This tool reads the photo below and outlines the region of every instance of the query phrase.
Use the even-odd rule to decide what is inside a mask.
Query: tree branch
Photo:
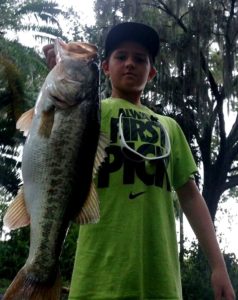
[[[200,56],[201,66],[210,84],[210,87],[213,94],[217,102],[217,105],[213,112],[217,111],[218,117],[219,118],[220,132],[219,132],[221,143],[221,151],[223,150],[226,144],[226,140],[225,125],[223,110],[223,103],[225,96],[223,90],[220,92],[217,84],[213,75],[208,66],[207,62],[203,53],[201,49],[199,50]],[[182,21],[182,19],[176,16],[163,1],[159,0],[157,1],[161,4],[160,5],[154,4],[154,6],[162,10],[172,17],[183,30],[186,34],[190,31],[188,29]],[[215,117],[216,113],[215,112],[214,117]]]
[[[238,114],[237,114],[235,122],[234,122],[231,130],[227,138],[227,140],[229,147],[232,147],[234,143],[238,140]]]
[[[236,175],[228,177],[228,181],[223,185],[223,189],[222,187],[223,192],[234,187],[238,185],[238,175]]]
[[[237,160],[238,150],[238,143],[234,143],[234,144],[230,151],[230,160],[231,162],[235,160],[236,158]]]
[[[230,172],[233,172],[238,171],[238,167],[233,167],[235,168],[230,169]]]
[[[188,31],[187,27],[186,27],[182,21],[182,19],[185,15],[189,13],[189,11],[185,12],[180,18],[175,15],[172,11],[163,1],[159,0],[157,2],[160,4],[155,3],[155,0],[153,3],[141,3],[142,5],[151,7],[156,8],[164,12],[175,20],[184,31],[185,32],[187,33]]]
[[[229,16],[227,21],[226,32],[227,39],[229,40],[229,45],[230,43],[230,39],[229,34],[231,23],[232,20],[235,14],[234,10],[235,6],[235,4],[236,0],[232,0],[231,2],[231,6]]]
[[[167,12],[163,7],[157,4],[153,3],[141,3],[141,5],[152,7],[156,8],[165,12]]]
[[[209,69],[209,68],[204,55],[201,49],[200,50],[200,55],[202,68],[209,81],[212,92],[217,101],[224,100],[224,96],[223,93],[220,93],[216,82],[213,75]],[[176,21],[178,25],[182,28],[185,33],[188,33],[189,31],[188,29],[182,21],[182,19],[177,17],[169,8],[163,1],[159,0],[157,1],[161,4],[159,5],[155,3],[144,3],[144,5],[155,7],[165,12]]]
[[[210,71],[203,53],[200,49],[200,59],[202,68],[207,77],[210,84],[210,87],[213,94],[217,102],[217,104],[214,110],[214,115],[213,113],[214,119],[216,115],[218,115],[220,128],[220,132],[219,132],[221,144],[221,152],[224,148],[226,144],[226,138],[225,125],[223,109],[223,103],[224,97],[225,97],[223,92],[219,92],[218,86],[211,71]]]
[[[218,85],[212,73],[209,68],[207,61],[202,50],[199,50],[201,65],[201,67],[210,85],[210,88],[214,97],[216,100],[216,106],[213,111],[213,116],[212,114],[211,119],[214,124],[216,116],[218,116],[219,122],[220,149],[220,153],[223,153],[227,147],[227,141],[225,129],[225,122],[223,110],[223,105],[225,97],[224,86],[219,90]],[[144,5],[150,6],[159,9],[175,20],[177,24],[185,33],[189,33],[189,30],[183,22],[182,17],[178,17],[162,0],[158,0],[151,3],[144,3]],[[238,137],[238,120],[236,120],[229,135],[229,145],[233,145]],[[228,36],[229,29],[231,21],[235,14],[235,4],[236,0],[232,0],[231,5],[229,18],[227,24],[226,36]],[[236,147],[232,149],[231,156],[234,157],[237,151]]]

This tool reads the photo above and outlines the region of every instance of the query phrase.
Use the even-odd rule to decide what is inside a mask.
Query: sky
[[[75,11],[79,13],[81,18],[81,21],[86,24],[90,25],[94,24],[94,13],[93,9],[94,5],[93,6],[94,0],[57,0],[56,2],[60,5],[58,6],[67,7],[74,7]]]

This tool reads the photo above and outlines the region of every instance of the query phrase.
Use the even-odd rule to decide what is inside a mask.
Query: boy
[[[193,175],[197,169],[184,136],[178,124],[170,118],[157,115],[141,104],[140,98],[146,83],[154,77],[156,73],[153,63],[159,50],[159,36],[152,28],[140,23],[126,22],[116,26],[108,33],[105,44],[105,59],[102,64],[105,75],[109,77],[112,88],[111,97],[102,101],[101,129],[110,137],[111,143],[107,150],[108,156],[98,175],[97,183],[100,202],[101,218],[98,224],[82,226],[80,229],[69,299],[94,300],[130,299],[181,300],[182,296],[173,207],[172,189],[176,190],[181,206],[189,221],[207,257],[212,270],[212,284],[216,300],[234,300],[235,296],[227,272],[215,235],[214,228],[206,205],[193,180]],[[46,51],[50,50],[46,46],[45,51],[48,61],[52,58]]]

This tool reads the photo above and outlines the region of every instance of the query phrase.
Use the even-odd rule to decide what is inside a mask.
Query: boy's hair
[[[117,25],[113,27],[108,33],[105,42],[104,51],[105,49],[105,58],[108,58],[113,51],[123,42],[130,41],[136,42],[143,46],[147,49],[153,63],[154,63],[157,53],[158,55],[160,42],[158,33],[151,27],[141,23],[131,22],[125,22]]]

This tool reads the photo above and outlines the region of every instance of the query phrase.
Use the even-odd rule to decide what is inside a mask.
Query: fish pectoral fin
[[[101,132],[100,135],[97,150],[94,163],[93,174],[93,179],[97,173],[99,168],[104,161],[107,155],[107,154],[105,150],[106,148],[109,144],[109,139],[105,133]]]
[[[19,190],[17,195],[14,200],[9,206],[3,220],[5,226],[12,230],[29,225],[30,223],[30,217],[27,210],[25,203],[24,196],[23,188],[21,187]]]
[[[42,137],[49,138],[51,134],[52,129],[54,121],[55,111],[55,107],[53,106],[51,108],[47,110],[42,112],[40,124],[38,131],[39,135]]]
[[[16,128],[23,132],[24,136],[27,136],[32,123],[32,121],[34,114],[34,106],[33,108],[29,110],[22,114],[20,118],[18,120],[16,124]]]
[[[99,202],[97,193],[96,188],[94,183],[92,183],[91,186],[88,197],[83,206],[78,216],[77,218],[76,216],[75,222],[80,224],[81,225],[91,223],[96,223],[98,222],[100,218],[99,207]]]
[[[78,216],[75,221],[81,225],[91,223],[96,223],[99,221],[100,217],[99,205],[99,201],[96,189],[95,184],[92,182],[90,190],[87,199],[84,204]],[[109,144],[109,139],[105,134],[101,132],[100,135],[96,154],[94,162],[93,174],[93,178],[94,178],[100,166],[105,159],[107,155],[105,149]]]

